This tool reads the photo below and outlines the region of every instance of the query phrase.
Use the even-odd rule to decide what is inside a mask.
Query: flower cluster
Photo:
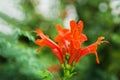
[[[76,20],[71,20],[70,23],[70,29],[62,28],[62,26],[61,25],[57,25],[56,28],[58,32],[58,34],[55,39],[55,41],[51,40],[48,36],[44,35],[44,34],[41,30],[37,29],[39,30],[36,30],[37,36],[41,37],[41,39],[37,39],[35,42],[36,44],[40,46],[40,48],[36,51],[40,51],[41,48],[45,46],[46,46],[50,47],[54,55],[57,57],[61,64],[64,64],[66,61],[68,65],[72,65],[74,63],[78,63],[78,62],[82,56],[83,57],[85,55],[93,53],[95,54],[97,63],[99,63],[98,55],[96,49],[97,51],[97,46],[101,43],[104,38],[105,37],[99,37],[97,41],[94,43],[84,48],[81,47],[82,44],[87,40],[87,36],[86,35],[82,33],[83,27],[83,22],[80,20],[78,23],[78,24],[74,21]]]
[[[40,51],[44,46],[48,46],[52,51],[53,53],[58,59],[61,64],[63,71],[63,80],[66,80],[74,75],[77,72],[74,72],[75,67],[78,62],[81,58],[82,57],[88,54],[94,53],[96,57],[96,61],[99,65],[100,62],[98,56],[97,51],[96,51],[99,44],[106,41],[102,41],[104,40],[104,37],[102,36],[97,39],[97,41],[86,47],[82,48],[81,45],[87,40],[87,36],[86,35],[82,33],[83,27],[83,22],[80,20],[78,23],[78,24],[74,21],[76,20],[71,20],[70,23],[70,29],[62,28],[62,26],[61,25],[57,25],[56,28],[58,32],[58,34],[55,39],[54,41],[49,38],[48,36],[44,35],[44,33],[39,29],[35,31],[40,38],[35,41],[36,44],[40,46],[40,48],[36,51]],[[49,70],[53,70],[54,69],[49,69]],[[57,68],[53,68],[55,69]]]

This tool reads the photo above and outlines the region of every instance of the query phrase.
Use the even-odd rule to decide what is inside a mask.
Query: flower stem
[[[76,72],[74,72],[74,70],[76,65],[73,61],[73,64],[71,65],[68,64],[69,59],[70,55],[68,54],[67,53],[64,60],[64,64],[62,64],[63,76],[62,80],[67,80],[71,78],[74,74],[76,74]]]
[[[75,73],[74,71],[73,73],[74,68],[73,67],[75,66],[72,66],[66,63],[65,62],[62,66],[63,72],[63,76],[62,80],[67,80],[72,77]]]

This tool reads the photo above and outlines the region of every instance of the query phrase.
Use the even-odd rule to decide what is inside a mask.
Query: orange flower
[[[53,73],[54,73],[60,70],[60,66],[58,65],[51,65],[53,66],[48,66],[47,69],[49,71]]]
[[[82,56],[92,53],[94,53],[95,54],[97,63],[99,63],[99,61],[97,53],[97,46],[101,43],[104,38],[105,37],[99,37],[97,41],[94,43],[82,49],[81,46],[87,39],[86,35],[82,33],[83,27],[83,22],[81,21],[78,22],[78,24],[76,24],[75,20],[71,20],[70,23],[70,29],[61,28],[63,27],[61,25],[57,25],[56,27],[58,32],[58,34],[55,39],[55,41],[58,43],[56,43],[50,39],[48,38],[50,37],[45,36],[41,30],[36,30],[37,36],[40,36],[41,38],[42,39],[37,39],[35,42],[36,44],[40,46],[41,47],[37,50],[39,51],[42,47],[46,46],[50,47],[53,52],[53,53],[59,60],[62,65],[65,61],[66,63],[66,58],[68,55],[67,62],[70,66],[73,62],[79,63],[78,62]]]
[[[40,46],[40,48],[36,51],[39,51],[42,47],[46,46],[50,47],[56,57],[59,59],[60,63],[63,63],[63,57],[61,49],[57,44],[50,39],[48,38],[50,37],[45,36],[41,30],[36,30],[37,36],[40,36],[41,38],[42,39],[37,39],[35,42],[36,44]]]
[[[80,52],[78,57],[77,57],[75,61],[78,62],[81,57],[88,54],[93,53],[95,54],[96,58],[96,62],[99,64],[100,63],[99,60],[96,50],[97,50],[97,47],[101,42],[104,38],[105,37],[99,37],[97,41],[94,43],[88,46],[81,50],[81,52]]]

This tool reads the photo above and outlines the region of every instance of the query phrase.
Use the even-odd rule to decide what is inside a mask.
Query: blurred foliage
[[[120,66],[119,68],[120,62],[120,22],[114,20],[119,20],[120,18],[120,12],[119,15],[113,15],[112,12],[112,8],[108,5],[112,2],[109,0],[94,0],[96,1],[88,0],[56,0],[60,2],[60,5],[57,5],[59,13],[59,16],[56,18],[47,18],[42,15],[42,14],[38,13],[36,6],[38,5],[36,0],[20,0],[19,2],[19,6],[21,10],[24,14],[24,18],[23,20],[19,20],[11,17],[10,15],[6,15],[5,13],[0,12],[0,19],[1,19],[7,23],[8,25],[12,27],[12,34],[7,34],[7,35],[1,32],[0,33],[0,80],[55,80],[60,80],[58,74],[62,74],[61,70],[59,73],[55,74],[51,73],[52,72],[47,71],[47,67],[55,64],[59,64],[58,62],[51,52],[49,48],[45,47],[43,50],[38,53],[37,54],[36,49],[39,47],[34,44],[35,39],[37,38],[35,34],[31,31],[33,31],[39,28],[43,30],[50,38],[54,39],[56,34],[57,34],[55,27],[57,23],[63,24],[64,20],[67,16],[66,11],[67,13],[66,7],[69,5],[73,5],[75,8],[77,15],[76,21],[77,20],[83,20],[84,22],[84,29],[83,33],[85,33],[88,37],[88,41],[84,45],[88,45],[96,40],[99,36],[103,35],[110,43],[101,45],[98,50],[99,56],[101,63],[99,64],[98,65],[95,61],[95,56],[93,55],[89,55],[81,59],[76,69],[77,74],[70,80],[120,80]],[[51,10],[51,13],[58,13],[56,12],[55,12]],[[52,0],[53,2],[54,4],[54,0]],[[120,4],[118,7],[120,8]],[[3,31],[6,32],[6,30]]]

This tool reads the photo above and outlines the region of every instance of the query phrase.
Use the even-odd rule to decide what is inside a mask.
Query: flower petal
[[[70,25],[71,33],[74,34],[75,30],[77,27],[76,21],[75,20],[71,20],[70,23]]]
[[[83,25],[84,26],[82,21],[80,20],[78,23],[78,28],[80,33],[81,33],[83,29]]]
[[[63,60],[63,55],[60,47],[54,42],[50,39],[48,38],[50,37],[45,36],[41,30],[36,30],[37,36],[39,36],[43,39],[37,39],[35,42],[36,44],[40,46],[41,47],[37,50],[39,51],[43,46],[47,46],[51,48],[51,49],[54,53],[55,56],[59,59],[62,64]],[[55,51],[54,52],[54,50],[55,50]]]
[[[79,55],[76,59],[75,61],[78,62],[80,58],[88,54],[94,53],[95,54],[97,63],[100,63],[98,57],[97,52],[96,51],[98,46],[104,38],[105,37],[99,37],[97,41],[96,42],[92,44],[87,47],[84,48],[81,52],[80,54],[79,52]]]

